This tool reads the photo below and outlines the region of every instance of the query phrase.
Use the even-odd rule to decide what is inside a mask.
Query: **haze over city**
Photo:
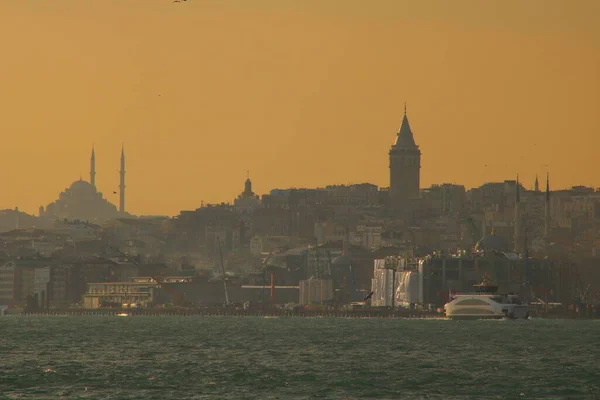
[[[576,185],[600,186],[596,150],[599,145],[600,2],[594,1],[554,1],[425,2],[377,1],[365,8],[362,1],[189,1],[179,4],[158,0],[130,1],[24,1],[0,3],[0,39],[3,51],[0,131],[4,132],[2,167],[2,208],[18,208],[30,213],[56,199],[58,193],[80,177],[88,178],[90,149],[95,146],[98,190],[111,202],[118,205],[119,159],[122,142],[127,154],[127,209],[134,214],[176,215],[180,210],[198,208],[202,202],[231,202],[240,191],[249,169],[256,194],[278,187],[315,187],[330,184],[370,182],[384,187],[389,185],[388,152],[401,122],[406,101],[414,137],[423,152],[421,187],[446,181],[471,187],[520,175],[525,186],[531,187],[536,176],[550,171],[554,189]]]
[[[0,165],[0,391],[2,398],[187,398],[330,399],[597,398],[600,391],[600,174],[600,0],[0,0],[0,131],[4,136]]]

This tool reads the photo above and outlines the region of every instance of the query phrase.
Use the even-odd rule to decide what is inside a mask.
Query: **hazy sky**
[[[366,181],[388,186],[388,151],[401,121],[405,100],[415,138],[422,151],[422,186],[449,181],[471,187],[490,181],[513,179],[518,172],[527,186],[549,169],[554,188],[575,184],[600,186],[600,79],[600,0],[409,1],[397,0],[190,0],[178,4],[167,0],[1,0],[0,7],[0,130],[2,139],[0,207],[35,212],[81,176],[88,180],[90,149],[95,143],[97,160],[97,186],[116,205],[121,141],[125,143],[127,162],[127,209],[134,214],[176,214],[182,209],[194,209],[204,202],[231,201],[242,190],[248,169],[258,194],[275,187],[308,187]]]

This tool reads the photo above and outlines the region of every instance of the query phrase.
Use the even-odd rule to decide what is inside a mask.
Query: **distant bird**
[[[365,301],[371,299],[374,293],[374,291],[372,291],[368,296],[363,299],[363,301]]]
[[[117,194],[117,192],[115,191],[113,191],[113,194]]]

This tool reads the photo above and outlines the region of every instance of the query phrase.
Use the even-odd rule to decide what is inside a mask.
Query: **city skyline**
[[[474,187],[519,176],[527,188],[550,171],[553,190],[575,185],[600,186],[594,149],[600,144],[598,136],[600,28],[593,22],[599,6],[593,2],[544,1],[544,15],[536,15],[543,2],[518,4],[435,7],[384,1],[365,12],[352,0],[339,9],[316,2],[278,4],[266,1],[249,4],[237,1],[215,3],[187,2],[183,8],[159,0],[138,4],[88,2],[30,7],[27,1],[2,5],[1,36],[16,38],[6,45],[7,62],[0,67],[0,74],[10,77],[0,104],[6,112],[0,123],[5,136],[5,154],[1,161],[4,185],[0,208],[18,208],[32,214],[80,176],[87,177],[91,144],[96,148],[96,185],[110,202],[119,205],[119,149],[123,141],[127,148],[127,210],[135,214],[175,215],[204,203],[231,202],[242,189],[248,169],[258,194],[277,187],[307,187],[366,182],[388,187],[388,153],[401,122],[405,100],[415,138],[422,152],[421,188],[445,182]],[[20,27],[32,25],[27,34],[18,34]]]
[[[103,192],[101,188],[97,188],[95,183],[96,179],[96,148],[94,144],[91,149],[89,179],[84,179],[84,174],[80,174],[80,178],[72,182],[71,185],[75,184],[81,181],[89,183],[104,199],[118,208],[119,212],[125,213],[125,152],[123,144],[121,150],[119,176],[119,185],[116,191]],[[548,192],[550,174],[547,170],[545,174],[540,180],[540,175],[537,173],[531,186],[521,180],[518,173],[515,179],[511,177],[497,181],[486,181],[474,187],[464,187],[468,190],[485,185],[485,184],[509,181],[516,182],[518,186],[522,187],[526,190],[541,192],[544,191]],[[363,184],[372,184],[372,182],[329,183],[321,186],[305,186],[299,187],[287,186],[269,188],[262,192],[255,193],[258,197],[267,194],[273,190],[302,189],[322,189],[328,186],[343,186]],[[250,188],[252,187],[250,172],[246,170],[246,179],[244,184],[245,188],[244,192],[250,191],[253,196],[255,195]],[[436,185],[452,184],[465,186],[458,182],[437,182],[425,187],[421,186],[419,190],[425,190]],[[212,204],[234,204],[233,199],[212,202]],[[550,191],[566,190],[579,186],[577,185],[570,185],[567,187],[554,188]],[[390,190],[391,185],[386,185],[378,185],[379,189],[385,189]],[[397,134],[400,138],[404,129],[400,129]],[[202,200],[200,207],[206,203],[211,204]],[[113,198],[118,196],[118,203]],[[240,190],[236,194],[238,195],[244,191]],[[400,168],[401,173],[407,173]],[[405,113],[404,120],[407,118]],[[545,183],[546,187],[541,185]],[[47,204],[42,205],[44,208]]]

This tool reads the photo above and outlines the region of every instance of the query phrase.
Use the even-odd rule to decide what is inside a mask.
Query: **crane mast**
[[[220,240],[221,239],[217,238],[219,254],[221,267],[223,279],[224,288],[225,296],[225,305],[229,305],[229,301],[228,294],[226,278],[224,266]]]

